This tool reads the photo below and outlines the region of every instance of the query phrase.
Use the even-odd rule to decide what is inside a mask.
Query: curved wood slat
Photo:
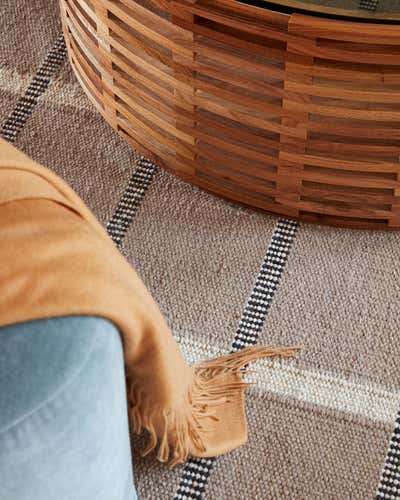
[[[211,192],[263,210],[312,222],[363,228],[398,228],[400,222],[400,26],[362,23],[275,12],[232,0],[61,0],[63,25],[71,62],[81,84],[104,117],[131,145],[174,174]]]

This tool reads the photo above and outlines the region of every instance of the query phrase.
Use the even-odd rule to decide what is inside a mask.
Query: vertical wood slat
[[[116,96],[112,90],[114,85],[113,68],[110,56],[111,52],[111,46],[109,41],[110,35],[110,29],[107,23],[108,15],[108,9],[101,0],[91,0],[96,16],[97,34],[97,38],[99,49],[99,60],[100,64],[99,68],[103,85],[103,97],[104,111],[107,121],[111,124],[114,129],[118,130],[117,113],[115,104]]]
[[[186,76],[193,82],[195,81],[195,72],[191,70],[193,66],[195,58],[194,43],[195,36],[193,30],[185,29],[181,35],[187,48],[191,48],[191,56],[186,56],[173,51],[173,61],[187,68]],[[193,120],[189,120],[189,124],[192,130],[195,128],[195,105],[194,103],[195,89],[192,85],[189,90],[185,90],[174,88],[175,103],[177,106],[183,108],[193,116]],[[180,10],[174,10],[171,16],[171,23],[179,25],[181,19],[190,26],[194,25],[195,19],[194,15],[182,9]],[[175,124],[177,129],[190,133],[188,129],[188,120],[183,121],[177,112]],[[187,156],[190,160],[195,161],[195,153],[192,149]],[[190,145],[194,146],[195,142],[195,138],[192,134],[190,137]],[[188,0],[190,3],[195,4],[197,0]],[[191,168],[187,166],[188,171]]]
[[[276,198],[277,202],[284,205],[300,201],[302,184],[302,173],[304,166],[301,161],[289,161],[284,157],[284,153],[294,153],[300,155],[304,155],[307,151],[307,140],[308,134],[307,123],[309,120],[309,112],[304,112],[300,118],[282,117],[282,124],[288,126],[302,128],[302,135],[294,139],[284,134],[280,135],[279,163],[277,171],[277,175],[276,184],[279,194]],[[291,61],[286,61],[285,68],[286,74],[284,82],[284,90],[288,89],[288,81],[292,82],[291,89],[294,83],[303,83],[312,84],[313,80],[312,76],[300,74],[291,74],[294,65]],[[306,96],[299,94],[293,98],[298,102],[302,103],[311,101],[310,96]],[[302,64],[312,66],[314,62],[314,58],[305,56],[302,60]],[[298,218],[300,213],[298,208],[291,208],[288,215]],[[286,49],[288,53],[295,54],[293,42],[288,42]],[[282,107],[285,109],[288,105],[288,99],[282,99]],[[290,22],[289,24],[289,33],[290,31]]]
[[[73,51],[71,45],[71,38],[67,22],[68,16],[65,3],[61,0],[60,1],[61,21],[62,25],[62,29],[64,34],[65,42],[67,49],[68,57],[70,61],[71,63],[72,61],[72,57]]]
[[[393,191],[393,195],[396,199],[396,201],[395,202],[391,204],[391,210],[392,214],[388,221],[388,227],[391,228],[396,228],[400,227],[400,187],[399,188],[395,188]],[[400,186],[400,173],[397,173],[397,180]],[[400,165],[400,155],[398,159],[399,161],[399,167]]]

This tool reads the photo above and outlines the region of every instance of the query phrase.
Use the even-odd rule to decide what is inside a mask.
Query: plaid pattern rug
[[[2,0],[0,8],[0,105],[1,135],[41,163],[48,166],[70,183],[103,223],[122,252],[137,269],[163,311],[187,359],[192,362],[255,343],[304,344],[306,348],[295,361],[260,361],[253,377],[256,383],[248,393],[249,444],[219,459],[197,459],[172,470],[157,463],[152,455],[143,459],[134,452],[140,438],[133,440],[135,476],[139,499],[336,499],[400,498],[400,421],[395,419],[400,405],[399,365],[400,234],[325,228],[281,220],[213,197],[170,176],[127,146],[99,116],[82,92],[67,62],[60,30],[57,0]]]

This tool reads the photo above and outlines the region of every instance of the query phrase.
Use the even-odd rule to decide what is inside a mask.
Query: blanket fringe
[[[216,358],[198,363],[192,367],[193,378],[188,391],[186,401],[178,407],[160,407],[139,387],[133,382],[128,384],[128,397],[132,429],[134,433],[141,433],[143,429],[147,430],[150,436],[149,442],[142,455],[147,455],[158,446],[157,459],[162,462],[169,462],[171,466],[185,462],[189,455],[204,454],[206,451],[201,434],[212,430],[212,421],[219,421],[215,414],[215,409],[220,405],[226,404],[236,393],[244,390],[250,383],[242,381],[241,376],[248,371],[246,366],[251,362],[262,358],[275,356],[288,357],[293,357],[302,346],[276,348],[272,347],[250,346],[239,351]],[[227,374],[236,375],[240,374],[239,381],[237,376],[228,382]]]

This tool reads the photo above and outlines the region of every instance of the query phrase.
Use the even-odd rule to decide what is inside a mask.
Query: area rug
[[[41,163],[53,169],[72,185],[104,224],[121,252],[133,263],[163,311],[188,360],[195,361],[259,342],[266,344],[305,344],[305,349],[295,361],[258,362],[253,378],[256,383],[248,392],[249,444],[219,459],[198,459],[173,469],[158,464],[153,455],[143,459],[135,452],[138,442],[133,440],[135,482],[140,500],[191,499],[336,499],[400,498],[400,418],[396,420],[400,404],[400,345],[399,340],[400,269],[400,233],[345,230],[294,223],[223,201],[175,179],[126,145],[100,117],[79,88],[66,59],[56,0],[2,0],[0,8],[0,111],[1,135]]]

